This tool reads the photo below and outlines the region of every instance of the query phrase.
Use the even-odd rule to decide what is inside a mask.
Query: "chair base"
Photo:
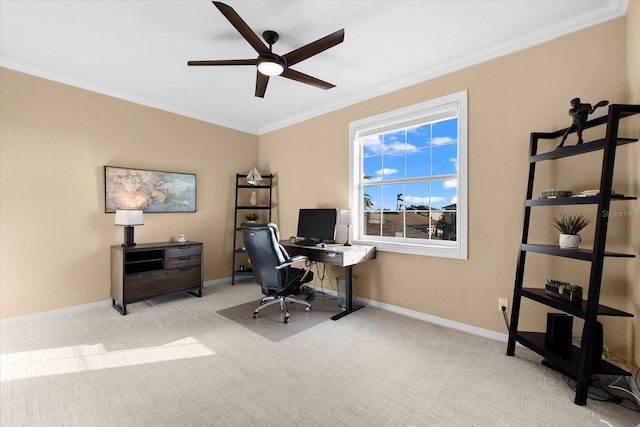
[[[254,319],[258,318],[259,311],[271,305],[280,304],[280,309],[285,313],[284,319],[284,323],[289,323],[289,319],[290,315],[287,307],[287,303],[296,303],[301,304],[306,306],[304,311],[310,312],[311,308],[311,304],[309,302],[299,299],[292,295],[288,296],[269,296],[262,299],[260,306],[255,309],[253,315]]]

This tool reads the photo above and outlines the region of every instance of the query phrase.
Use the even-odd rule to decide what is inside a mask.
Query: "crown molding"
[[[248,127],[241,124],[228,121],[215,117],[199,113],[183,108],[152,99],[143,97],[93,82],[51,70],[36,66],[4,56],[0,56],[0,66],[9,69],[67,85],[74,87],[109,96],[152,108],[228,128],[256,135],[257,135],[258,129]]]
[[[68,75],[32,65],[4,56],[0,56],[0,66],[17,71],[142,105],[258,136],[383,95],[425,82],[441,76],[538,45],[583,29],[617,18],[625,14],[629,0],[609,0],[607,7],[586,15],[576,17],[559,25],[555,25],[529,34],[506,41],[496,46],[472,53],[387,83],[334,103],[328,104],[259,128],[254,128],[200,113],[152,99],[143,97]]]
[[[498,45],[463,56],[377,87],[336,103],[326,105],[319,109],[311,110],[299,115],[259,128],[257,133],[261,135],[282,128],[364,101],[422,83],[447,74],[542,44],[592,26],[623,16],[627,10],[628,0],[609,0],[609,6],[592,13],[576,17],[560,25],[556,25],[519,37],[504,42]]]

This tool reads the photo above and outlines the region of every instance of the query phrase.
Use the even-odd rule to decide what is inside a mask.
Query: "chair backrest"
[[[279,244],[277,236],[277,230],[273,224],[262,224],[246,223],[242,225],[243,231],[243,241],[251,262],[256,282],[262,287],[263,293],[268,294],[268,290],[275,291],[279,291],[285,287],[289,268],[284,268],[279,270],[275,268],[281,265],[288,261],[289,257],[285,250]]]

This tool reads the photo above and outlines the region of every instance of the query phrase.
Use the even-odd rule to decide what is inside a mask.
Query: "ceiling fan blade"
[[[264,98],[264,97],[269,79],[269,76],[267,76],[257,71],[256,83],[255,96],[258,97]]]
[[[261,54],[270,52],[268,48],[256,34],[236,12],[233,8],[221,2],[213,1],[213,3],[219,10],[236,29],[249,43],[257,52]]]
[[[333,84],[320,80],[316,78],[300,72],[287,68],[281,75],[281,76],[303,83],[307,84],[326,90],[335,87]]]
[[[239,59],[237,60],[202,60],[188,61],[188,66],[210,66],[231,65],[257,65],[257,59]]]
[[[295,50],[290,52],[283,56],[289,66],[293,65],[343,42],[344,38],[344,28],[315,41]]]

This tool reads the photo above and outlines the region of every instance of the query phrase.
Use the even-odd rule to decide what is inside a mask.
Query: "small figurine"
[[[608,105],[608,101],[604,100],[599,102],[592,107],[592,105],[587,103],[583,104],[579,98],[575,98],[571,100],[572,108],[568,111],[570,116],[572,116],[572,124],[565,132],[560,143],[557,148],[563,147],[565,141],[569,133],[573,131],[576,131],[578,138],[577,144],[583,144],[582,133],[587,121],[588,115],[593,113],[597,108]]]

